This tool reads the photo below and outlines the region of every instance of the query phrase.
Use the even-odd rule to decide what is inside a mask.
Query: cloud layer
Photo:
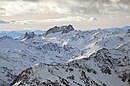
[[[75,15],[79,14],[83,15],[92,14],[106,14],[111,13],[109,14],[116,13],[125,13],[129,14],[130,12],[130,0],[4,0],[0,1],[0,16],[10,16],[15,15],[32,14],[47,14],[45,15],[51,14],[62,15],[60,14],[69,15]]]

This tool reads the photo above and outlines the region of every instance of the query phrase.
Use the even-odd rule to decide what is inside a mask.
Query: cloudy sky
[[[0,0],[0,30],[15,30],[34,29],[43,29],[45,30],[49,28],[49,27],[53,27],[55,25],[63,25],[70,24],[74,25],[76,29],[92,29],[101,28],[118,27],[122,27],[128,25],[130,25],[130,0]]]

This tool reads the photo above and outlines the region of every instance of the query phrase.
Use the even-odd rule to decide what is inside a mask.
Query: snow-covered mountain
[[[6,85],[12,83],[14,79],[15,80],[13,84],[16,86],[21,83],[22,84],[24,84],[32,86],[32,84],[40,84],[43,82],[43,84],[49,84],[47,83],[53,84],[53,86],[65,85],[67,82],[66,86],[77,86],[81,84],[83,86],[88,84],[92,86],[94,85],[113,86],[129,86],[127,82],[128,80],[129,82],[129,77],[125,80],[126,82],[125,83],[121,81],[122,77],[127,74],[121,71],[123,70],[127,73],[129,69],[129,62],[128,60],[125,64],[125,58],[129,59],[129,47],[125,48],[124,47],[128,44],[129,46],[130,34],[130,26],[127,26],[122,28],[100,29],[96,30],[86,31],[75,30],[73,26],[71,25],[67,25],[69,26],[55,26],[51,28],[47,31],[42,34],[38,34],[34,31],[35,32],[26,32],[21,36],[17,38],[13,38],[6,36],[0,37],[0,85]],[[109,57],[112,62],[106,61]],[[55,72],[56,73],[50,73],[51,70]],[[111,75],[105,71],[110,72],[111,70]],[[116,79],[115,84],[111,83],[114,81]],[[75,79],[71,81],[71,77],[73,79],[75,76]],[[126,64],[125,65],[120,67],[119,64],[122,65]],[[106,80],[102,77],[107,77],[107,79]],[[30,83],[33,82],[30,80],[34,80],[34,83]],[[22,70],[25,70],[25,71],[21,73]],[[58,85],[56,85],[55,81],[56,81]],[[66,71],[71,71],[69,72],[64,72]],[[82,67],[77,67],[77,66],[81,66]],[[30,68],[28,69],[26,70],[26,68]],[[72,72],[70,68],[72,68]],[[87,71],[91,71],[90,73]],[[33,67],[30,66],[34,65]],[[126,52],[123,51],[126,50]],[[102,56],[103,53],[103,58]],[[17,75],[20,74],[19,76]],[[42,74],[43,76],[40,75]],[[26,80],[28,81],[23,81]],[[36,79],[36,83],[35,82]]]
[[[36,86],[34,85],[43,86],[129,86],[130,84],[130,50],[130,42],[128,43],[123,45],[115,49],[109,49],[103,48],[98,51],[87,58],[85,56],[83,59],[71,61],[62,65],[55,65],[43,64],[41,63],[29,68],[25,70],[16,78],[12,84],[14,86]]]

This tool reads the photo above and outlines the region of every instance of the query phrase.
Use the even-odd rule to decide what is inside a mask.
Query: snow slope
[[[41,86],[82,86],[129,86],[130,84],[130,76],[129,78],[130,72],[130,50],[130,42],[128,43],[123,45],[115,49],[109,49],[103,48],[98,51],[90,56],[89,58],[86,58],[78,60],[74,60],[64,64],[60,65],[55,65],[43,64],[41,63],[33,66],[25,70],[20,74],[18,76],[14,81],[12,84],[14,86],[22,86],[20,85],[27,86],[25,85],[30,86],[36,85]]]

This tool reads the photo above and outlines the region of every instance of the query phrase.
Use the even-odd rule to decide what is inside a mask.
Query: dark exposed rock
[[[130,84],[130,79],[128,79],[128,83]]]
[[[18,82],[16,81],[22,80],[22,82],[20,84],[23,84],[28,82],[28,79],[30,75],[33,71],[31,67],[25,70],[20,74],[18,75],[16,79],[15,79],[11,85],[11,86],[15,84],[16,83]],[[18,85],[20,86],[22,85]]]
[[[103,85],[101,86],[107,86],[107,85],[103,83]]]
[[[72,25],[68,25],[67,28],[66,26],[64,30],[63,28],[62,34],[67,33],[74,30],[73,26]]]
[[[109,67],[102,67],[101,70],[102,72],[107,74],[111,74],[111,71]]]
[[[60,82],[64,84],[65,86],[69,86],[69,81],[66,80],[66,79],[59,77]]]
[[[126,81],[130,84],[130,73],[126,73],[124,70],[125,73],[122,74],[118,76],[123,82],[127,82]]]
[[[63,26],[57,27],[59,26],[54,26],[54,27],[49,29],[45,34],[45,36],[51,33],[54,33],[61,32],[61,34],[67,33],[74,30],[73,26],[71,25],[67,25],[69,26]]]
[[[72,76],[69,76],[66,78],[74,80],[74,75],[70,75]]]
[[[25,39],[26,38],[27,39],[34,38],[35,37],[35,33],[33,32],[28,32],[30,33],[26,32],[24,38]]]
[[[128,28],[127,33],[130,33],[130,29],[129,30]]]

